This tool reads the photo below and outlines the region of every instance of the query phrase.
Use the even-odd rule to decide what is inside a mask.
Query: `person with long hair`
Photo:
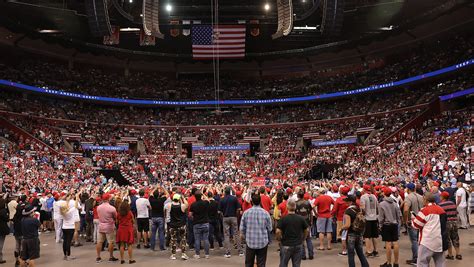
[[[118,225],[117,237],[116,240],[119,245],[120,249],[120,256],[121,264],[125,263],[124,257],[125,249],[126,244],[128,246],[129,263],[132,264],[136,262],[133,258],[134,231],[134,217],[131,211],[131,207],[127,200],[124,200],[120,205],[118,215],[117,217]]]
[[[64,260],[68,261],[76,259],[71,254],[71,248],[75,230],[76,228],[76,223],[78,215],[77,202],[78,201],[74,201],[74,194],[69,194],[66,199],[65,203],[62,204],[60,208],[60,212],[63,218],[62,228],[63,238],[63,246]]]
[[[8,224],[9,218],[9,213],[7,208],[6,207],[6,203],[5,199],[1,198],[0,201],[0,264],[3,264],[7,262],[3,259],[3,248],[6,236],[9,235],[10,231]]]

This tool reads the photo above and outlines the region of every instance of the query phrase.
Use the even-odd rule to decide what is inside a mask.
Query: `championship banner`
[[[178,28],[173,28],[177,26],[172,26],[174,25],[179,25],[179,20],[171,20],[170,23],[171,27],[170,31],[170,35],[173,37],[175,37],[179,36],[180,32],[180,29]]]
[[[254,37],[256,37],[260,35],[259,20],[250,20],[249,23],[251,25],[250,34]]]
[[[110,36],[104,36],[103,39],[103,44],[106,45],[118,45],[120,40],[120,27],[118,26],[111,26],[112,32]]]
[[[125,151],[129,149],[129,147],[128,145],[116,146],[102,146],[86,144],[83,144],[81,145],[83,149],[94,150],[114,151]]]
[[[157,43],[156,42],[155,36],[150,35],[146,35],[144,31],[145,30],[140,30],[140,46],[153,46]]]
[[[330,146],[348,144],[354,144],[358,141],[357,140],[356,138],[350,138],[348,139],[337,140],[329,141],[318,141],[312,142],[312,145],[315,146]]]
[[[204,151],[208,152],[217,151],[231,151],[248,150],[250,149],[250,145],[236,145],[232,146],[228,145],[230,146],[192,146],[192,150],[195,151]]]

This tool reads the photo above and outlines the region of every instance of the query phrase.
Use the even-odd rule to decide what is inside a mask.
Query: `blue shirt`
[[[270,215],[264,209],[259,206],[255,206],[244,212],[242,217],[240,227],[242,234],[245,238],[247,246],[252,249],[261,249],[265,247],[269,244],[270,240],[269,236],[272,230],[272,224]]]

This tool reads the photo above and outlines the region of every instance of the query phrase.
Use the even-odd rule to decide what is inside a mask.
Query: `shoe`
[[[181,259],[183,260],[187,260],[190,258],[186,255],[188,254],[182,254]]]
[[[84,245],[81,243],[77,243],[73,246],[76,247],[80,247]]]
[[[139,244],[137,244],[136,248],[139,249],[141,248],[141,245]]]
[[[347,256],[347,252],[341,252],[337,254],[340,256]]]
[[[373,251],[372,253],[374,257],[379,257],[379,255],[378,251]]]
[[[150,247],[150,245],[145,245],[144,247],[145,249],[149,249]]]
[[[314,258],[314,256],[309,256],[309,260],[313,260]]]
[[[445,258],[448,260],[454,260],[454,256],[447,255]]]
[[[74,260],[77,258],[73,256],[68,256],[68,260]]]
[[[129,264],[133,264],[137,262],[134,260],[129,260]]]
[[[386,262],[387,263],[385,263],[379,266],[382,267],[392,267],[392,265],[391,264]]]
[[[240,252],[239,255],[241,257],[243,257],[245,254],[242,252]]]
[[[121,260],[120,262],[121,264],[125,264],[125,260]]]
[[[227,253],[223,256],[226,258],[230,258],[231,256],[231,254],[229,253]]]
[[[0,260],[0,264],[5,264],[7,262],[4,260]]]
[[[194,259],[200,259],[200,255],[194,255]]]
[[[458,260],[462,260],[462,255],[456,255],[456,259]]]
[[[96,263],[98,263],[102,262],[102,260],[99,256],[97,259],[96,257]]]
[[[393,267],[399,267],[399,264],[393,264]]]
[[[170,257],[171,260],[176,260],[176,258],[175,254],[172,254]]]
[[[66,255],[65,257],[64,255],[63,260],[68,261],[68,257]]]
[[[374,256],[373,252],[369,253],[368,251],[365,255],[367,259],[368,258],[374,257]]]
[[[205,259],[209,259],[211,257],[209,255],[205,255]]]
[[[302,260],[307,260],[307,258],[306,257],[302,257]]]
[[[118,261],[118,259],[114,257],[110,257],[112,258],[108,258],[110,259],[107,261],[112,262]]]
[[[406,260],[406,264],[411,265],[412,265],[416,266],[417,264],[417,262],[413,260]]]

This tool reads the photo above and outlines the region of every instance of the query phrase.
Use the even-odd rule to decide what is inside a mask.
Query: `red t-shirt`
[[[345,212],[348,207],[348,203],[343,200],[348,197],[344,195],[340,197],[335,201],[335,204],[331,212],[332,215],[336,217],[337,221],[342,221]]]
[[[269,196],[265,195],[266,194],[261,194],[261,204],[262,208],[268,212],[270,212],[271,206],[272,206],[272,202]]]
[[[288,214],[287,206],[287,202],[288,201],[284,200],[278,205],[278,209],[279,208],[281,213],[280,217],[282,218]]]
[[[188,205],[188,213],[189,213],[191,205],[195,202],[196,202],[196,199],[194,195],[193,195],[187,198],[189,199],[187,199]]]
[[[335,204],[334,203],[334,201],[331,196],[325,195],[321,195],[316,198],[314,205],[317,209],[318,217],[325,218],[331,218],[331,205]]]

